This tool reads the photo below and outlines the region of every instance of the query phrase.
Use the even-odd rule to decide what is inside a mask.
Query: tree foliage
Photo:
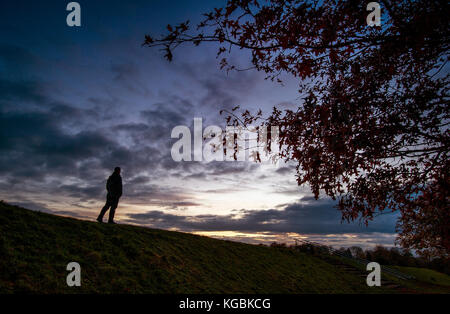
[[[246,0],[229,0],[223,7],[204,14],[204,20],[192,28],[188,21],[175,26],[167,25],[168,33],[160,38],[145,37],[144,46],[163,48],[168,61],[172,60],[174,49],[185,42],[197,45],[206,42],[219,43],[218,54],[221,67],[227,70],[241,70],[223,57],[232,52],[233,48],[248,50],[251,54],[252,68],[266,73],[268,79],[280,81],[281,74],[286,73],[298,78],[302,101],[295,110],[280,110],[276,108],[264,118],[262,113],[231,112],[231,123],[278,125],[280,129],[280,154],[283,159],[297,163],[297,184],[309,184],[316,198],[323,193],[337,200],[344,220],[362,219],[366,224],[377,215],[394,211],[401,213],[398,225],[399,241],[402,245],[416,250],[424,255],[448,257],[450,252],[449,169],[449,78],[446,65],[448,60],[450,11],[447,1],[380,1],[382,12],[381,27],[369,27],[366,22],[366,2],[357,0],[329,1],[282,0],[267,1]]]

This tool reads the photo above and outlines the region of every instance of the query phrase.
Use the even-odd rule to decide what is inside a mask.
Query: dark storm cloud
[[[95,198],[99,198],[103,195],[104,189],[104,187],[100,185],[90,186],[86,187],[82,187],[75,185],[63,185],[58,187],[58,190],[68,196],[74,197],[76,198],[85,199],[86,197],[90,199]]]
[[[278,174],[285,175],[292,175],[294,173],[295,169],[295,167],[291,166],[289,167],[282,167],[278,168],[275,172]]]
[[[25,185],[34,192],[55,193],[83,200],[96,199],[104,193],[103,181],[113,167],[120,165],[125,171],[125,179],[128,202],[138,204],[159,205],[165,208],[179,208],[199,205],[184,191],[168,191],[156,183],[160,177],[188,178],[194,180],[219,180],[224,176],[244,175],[257,169],[257,165],[233,163],[210,163],[206,165],[192,162],[175,163],[170,156],[170,148],[176,140],[170,138],[171,129],[177,125],[188,125],[193,131],[192,122],[199,105],[191,100],[169,93],[161,93],[164,100],[150,105],[138,115],[141,121],[128,121],[123,119],[123,113],[118,109],[123,101],[116,90],[87,97],[87,101],[82,108],[55,100],[47,92],[52,89],[42,81],[17,79],[0,79],[1,99],[0,108],[8,108],[0,117],[0,142],[1,158],[0,172],[7,182],[16,182],[16,186]],[[200,107],[211,107],[215,115],[222,106],[230,107],[255,81],[246,75],[230,79],[223,75],[216,75],[210,80],[201,67],[194,67],[195,76],[189,76],[202,86]],[[142,70],[133,62],[110,64],[114,85],[124,87],[132,94],[148,95]],[[1,61],[11,69],[20,62],[23,71],[30,70],[38,61],[24,48],[0,46]],[[37,183],[51,177],[52,181],[41,187]],[[216,64],[210,64],[209,68],[216,68]],[[25,183],[33,179],[36,184]],[[66,179],[76,183],[67,184]],[[148,182],[154,182],[149,188]]]
[[[396,215],[388,215],[379,217],[367,227],[357,222],[349,224],[347,223],[340,223],[341,219],[341,215],[339,211],[333,207],[334,202],[326,200],[320,200],[310,202],[285,205],[282,210],[241,210],[229,215],[208,215],[186,216],[169,214],[159,211],[150,211],[146,213],[128,214],[128,221],[139,224],[160,228],[171,228],[175,227],[185,231],[229,231],[252,232],[292,232],[308,234],[353,233],[379,232],[384,233],[395,233],[395,225]]]
[[[85,218],[89,218],[84,215],[71,211],[57,211],[47,208],[46,205],[38,202],[28,201],[24,201],[20,202],[14,202],[10,204],[12,205],[24,208],[29,209],[40,212],[52,214],[70,216],[70,217]],[[74,206],[78,206],[80,205],[74,204],[72,205]]]
[[[133,63],[129,63],[125,64],[115,64],[111,66],[111,71],[115,74],[114,79],[118,81],[123,81],[132,80],[134,81],[139,74],[139,71],[137,66]]]
[[[0,44],[0,69],[3,68],[4,69],[3,73],[7,73],[13,76],[25,74],[24,72],[34,65],[38,63],[38,59],[28,50],[18,46],[12,45]]]
[[[194,199],[193,196],[181,189],[159,185],[156,183],[150,183],[153,181],[149,178],[145,179],[142,177],[138,177],[137,180],[126,181],[124,189],[125,193],[124,198],[127,202],[137,205],[153,206],[157,206],[162,209],[177,210],[182,210],[194,206],[200,206],[201,204]]]
[[[115,166],[119,165],[125,170],[124,184],[125,198],[128,203],[160,206],[168,209],[184,208],[195,205],[190,196],[183,191],[165,188],[157,184],[163,174],[159,169],[161,155],[158,149],[146,146],[127,148],[121,146],[100,132],[83,131],[76,134],[65,134],[49,116],[41,114],[25,115],[21,114],[1,116],[0,134],[6,134],[7,140],[1,140],[0,154],[0,174],[7,183],[1,183],[3,192],[20,193],[25,194],[29,192],[65,196],[85,201],[102,199],[104,195],[106,177]],[[68,184],[64,182],[68,179],[73,182],[74,177],[76,183]],[[143,171],[151,174],[147,176],[142,175]],[[17,121],[22,124],[16,125]]]
[[[119,124],[113,127],[112,128],[118,131],[124,131],[132,133],[147,132],[149,129],[149,125],[148,125],[144,123],[127,123],[123,124]]]
[[[248,94],[249,90],[252,90],[256,85],[262,81],[261,75],[256,72],[236,72],[232,71],[228,73],[217,71],[218,65],[217,60],[212,59],[198,63],[181,63],[177,68],[180,74],[186,77],[194,84],[198,84],[198,106],[201,110],[202,115],[206,118],[207,122],[215,124],[224,125],[225,120],[224,116],[219,115],[219,110],[230,110],[242,102]]]
[[[241,175],[245,173],[248,174],[258,169],[260,165],[256,163],[242,162],[212,162],[208,164],[208,169],[210,170],[209,174],[212,176],[233,175],[237,175],[241,174]]]
[[[213,194],[219,194],[230,193],[237,192],[241,191],[237,188],[224,188],[220,189],[212,189],[204,191],[204,193]]]
[[[203,182],[212,181],[219,181],[225,178],[240,178],[253,176],[255,171],[259,169],[260,165],[256,163],[246,162],[239,162],[235,161],[231,162],[214,161],[207,163],[185,162],[181,163],[173,162],[175,169],[182,169],[184,173],[176,175],[182,179],[195,180],[202,180]],[[186,167],[187,165],[191,166]]]
[[[88,100],[93,107],[80,109],[68,103],[62,103],[45,94],[45,85],[34,81],[0,79],[0,109],[5,109],[0,112],[0,173],[7,182],[25,186],[34,192],[39,192],[39,186],[35,184],[31,185],[26,181],[42,182],[47,177],[52,177],[52,182],[41,187],[41,192],[46,194],[54,192],[63,195],[85,200],[98,198],[104,190],[103,178],[117,165],[122,166],[128,178],[138,177],[143,172],[150,172],[149,181],[156,181],[158,177],[164,176],[164,165],[171,170],[182,169],[186,173],[192,165],[173,165],[170,155],[170,131],[175,125],[187,123],[187,119],[192,119],[189,110],[194,106],[188,101],[175,96],[167,97],[167,103],[157,103],[142,111],[140,116],[144,122],[125,122],[111,109],[118,107],[118,100],[113,94],[109,94],[109,98],[89,98]],[[150,191],[140,191],[139,195],[130,193],[130,201],[133,195],[138,203],[143,203],[143,198],[155,205],[164,202],[164,206],[176,207],[191,206],[190,199],[180,192],[176,198],[168,192],[156,192],[159,187],[155,187]],[[131,81],[139,72],[133,67],[112,67],[118,81]],[[141,182],[137,180],[126,183],[129,191],[139,190]],[[63,182],[70,177],[77,178],[76,183],[68,185]],[[108,129],[102,126],[107,122],[111,123],[113,117],[116,121]],[[19,191],[10,185],[3,191]],[[2,61],[11,63],[12,55]],[[33,106],[24,106],[28,102]]]
[[[190,162],[175,163],[170,156],[171,145],[177,140],[170,138],[171,129],[177,125],[187,125],[193,130],[194,105],[192,101],[175,95],[165,95],[165,101],[152,104],[145,110],[140,111],[141,122],[124,120],[112,113],[121,100],[109,93],[106,97],[89,97],[88,102],[91,107],[80,108],[68,103],[57,101],[45,93],[48,89],[44,84],[33,81],[16,81],[2,80],[0,86],[5,91],[0,101],[8,103],[8,111],[2,112],[0,118],[0,173],[6,182],[3,192],[17,195],[27,193],[51,194],[65,196],[84,201],[97,200],[104,195],[104,181],[113,167],[120,165],[125,171],[125,192],[124,199],[131,204],[154,205],[166,209],[181,209],[202,205],[183,190],[166,188],[157,183],[161,177],[186,178],[205,181],[218,180],[225,176],[245,175],[259,168],[257,164],[216,162],[205,164]],[[116,80],[123,83],[134,80],[139,82],[139,72],[133,67],[122,66],[113,68]],[[106,128],[102,127],[107,121],[110,126]],[[24,102],[32,104],[32,106],[24,106]]]
[[[42,156],[52,156],[61,159],[63,165],[72,160],[74,161],[99,154],[101,147],[107,147],[112,145],[112,142],[100,133],[92,131],[83,131],[76,134],[66,134],[60,127],[56,118],[50,113],[33,112],[21,113],[8,112],[0,116],[0,134],[1,138],[0,150],[5,151],[12,151],[19,152],[24,155],[27,154],[30,158]],[[46,163],[49,167],[58,161],[55,160],[51,163]]]
[[[145,83],[141,72],[139,68],[135,63],[132,62],[130,63],[115,64],[111,65],[111,70],[114,76],[114,81],[118,83],[122,86],[126,88],[130,93],[137,94],[147,97],[152,94],[149,90],[148,86]]]
[[[55,120],[59,121],[59,123],[63,123],[66,128],[68,124],[72,126],[80,125],[82,121],[85,122],[97,121],[100,117],[96,111],[92,109],[82,109],[74,107],[69,104],[50,102],[48,106],[49,106],[49,111],[52,115]]]
[[[63,121],[60,117],[61,112],[56,113],[51,111],[46,113],[38,112],[10,112],[0,115],[0,175],[6,183],[2,185],[2,192],[12,197],[19,195],[23,198],[29,193],[45,195],[64,196],[74,197],[83,201],[100,197],[104,188],[103,180],[105,168],[102,164],[102,160],[114,160],[111,156],[118,150],[117,145],[101,132],[87,130],[74,133],[68,133],[58,124]],[[63,182],[70,178],[78,183],[68,184]]]
[[[203,180],[208,178],[207,174],[203,172],[201,173],[195,173],[184,176],[184,179],[201,179]]]
[[[203,177],[203,175],[207,176],[211,180],[219,177],[230,176],[237,176],[252,175],[253,172],[259,169],[260,164],[251,162],[243,161],[233,161],[229,162],[223,161],[212,161],[212,162],[201,164],[201,170],[204,172],[198,173],[200,172],[193,173],[185,177],[188,178]],[[195,170],[200,170],[199,168]]]
[[[27,49],[12,45],[0,44],[0,114],[5,111],[14,110],[20,110],[25,111],[34,105],[36,107],[48,104],[49,100],[44,90],[44,85],[38,75],[30,75],[30,72],[35,71],[39,63],[37,58]]]
[[[139,176],[136,176],[127,180],[127,183],[133,185],[142,185],[147,184],[151,182],[151,177],[142,175],[137,175]]]
[[[37,202],[29,201],[24,201],[20,202],[13,202],[12,205],[13,205],[29,209],[42,212],[51,213],[51,210],[47,208],[45,204]]]
[[[229,88],[228,84],[224,84],[224,81],[220,79],[214,79],[212,80],[201,80],[202,86],[206,89],[206,94],[201,100],[202,104],[208,107],[224,109],[225,110],[231,110],[238,103],[238,99],[228,88]]]
[[[171,129],[175,126],[180,125],[184,125],[192,123],[193,116],[193,112],[194,104],[188,99],[178,97],[173,95],[171,96],[167,96],[165,102],[161,102],[152,104],[150,109],[141,111],[140,114],[146,121],[149,125],[160,125],[164,127],[168,127]]]
[[[172,203],[173,206],[178,207],[186,207],[193,206],[197,206],[201,205],[199,203],[183,201],[179,201],[181,202],[176,202]]]
[[[10,182],[23,180],[21,185],[30,186],[24,182],[31,179],[41,183],[47,177],[52,177],[52,182],[41,187],[42,193],[56,192],[60,195],[66,195],[82,199],[98,198],[104,190],[103,178],[113,167],[120,165],[126,169],[127,174],[131,177],[143,171],[158,167],[160,153],[158,149],[143,145],[131,148],[124,147],[116,138],[106,131],[99,129],[76,131],[67,130],[67,126],[76,123],[80,119],[85,121],[84,111],[65,105],[53,106],[50,110],[38,112],[34,111],[24,112],[11,111],[0,115],[0,175]],[[62,182],[69,177],[78,178],[78,183],[69,185],[57,183]],[[15,183],[20,186],[20,181]]]
[[[39,83],[35,81],[24,80],[20,81],[15,81],[0,79],[0,88],[1,102],[19,101],[32,102],[42,102],[47,99],[40,91],[41,87]]]
[[[5,16],[0,23],[12,30],[23,30],[24,40],[4,29],[0,31],[10,44],[0,43],[0,185],[2,194],[20,200],[28,200],[27,196],[32,195],[42,199],[41,207],[50,194],[56,198],[66,196],[73,199],[65,204],[99,200],[105,192],[105,181],[114,166],[121,166],[124,172],[124,200],[129,204],[155,205],[165,209],[184,209],[202,204],[190,194],[189,186],[178,188],[163,186],[160,179],[209,181],[254,172],[255,166],[227,163],[216,163],[174,162],[170,155],[171,146],[178,139],[171,139],[171,129],[179,124],[192,128],[193,118],[200,116],[205,120],[224,121],[218,114],[219,109],[229,108],[257,82],[249,73],[228,76],[217,70],[217,60],[205,58],[205,64],[198,65],[161,63],[161,57],[157,52],[145,51],[140,47],[141,42],[133,40],[141,36],[138,31],[131,36],[128,29],[117,29],[114,24],[101,25],[101,32],[93,26],[93,15],[86,12],[85,20],[91,26],[77,31],[65,27],[64,20],[53,19],[55,6],[43,3],[35,16],[46,16],[53,25],[46,28],[28,29],[16,24],[16,17]],[[122,13],[123,3],[113,5],[115,12]],[[64,28],[54,30],[53,26],[61,22]],[[130,7],[149,6],[143,2]],[[171,5],[168,11],[172,17],[173,9]],[[108,17],[103,6],[100,11]],[[203,59],[200,53],[195,59]],[[176,87],[185,89],[180,93]],[[39,45],[29,45],[30,41]],[[162,80],[152,79],[161,76]]]

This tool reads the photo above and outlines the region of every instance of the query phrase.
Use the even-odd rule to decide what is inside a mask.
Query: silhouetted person
[[[113,173],[108,179],[106,184],[107,194],[107,198],[105,206],[102,209],[97,219],[98,222],[102,222],[103,217],[108,209],[110,209],[109,218],[108,223],[114,224],[114,219],[115,211],[118,205],[119,199],[122,194],[122,179],[120,175],[121,170],[120,167],[116,167]]]

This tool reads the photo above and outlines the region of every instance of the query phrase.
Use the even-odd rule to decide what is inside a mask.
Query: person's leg
[[[109,208],[110,206],[111,208],[111,203],[108,197],[107,200],[99,215],[97,219],[97,221],[101,222],[102,221],[104,216],[106,212]]]
[[[112,202],[110,210],[108,223],[114,223],[114,219],[115,211],[118,206],[118,203],[119,199],[117,198],[118,199],[114,199]]]

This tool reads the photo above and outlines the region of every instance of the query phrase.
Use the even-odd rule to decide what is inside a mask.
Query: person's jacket
[[[106,188],[110,196],[119,198],[122,194],[122,179],[120,175],[118,174],[112,174],[108,179],[106,184]]]

